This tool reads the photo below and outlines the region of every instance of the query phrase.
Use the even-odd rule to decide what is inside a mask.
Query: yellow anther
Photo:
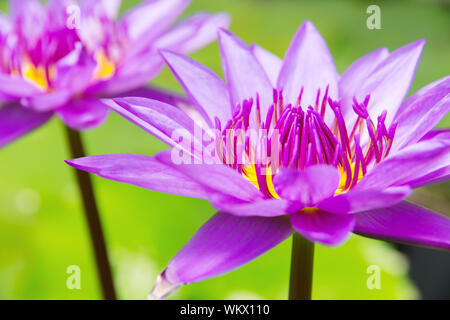
[[[103,51],[102,51],[95,54],[95,58],[97,63],[97,67],[94,74],[94,80],[106,80],[112,77],[114,74],[116,70],[116,65],[107,57]]]
[[[347,173],[344,167],[340,165],[339,164],[338,169],[340,173],[340,183],[338,188],[335,194],[339,194],[344,193],[348,191],[348,189],[344,189],[347,181]],[[351,163],[350,165],[351,169],[351,177],[348,178],[352,180],[355,174],[355,168],[356,164],[355,163]],[[361,166],[358,175],[358,182],[363,176],[363,172]]]
[[[23,78],[40,88],[42,90],[47,90],[49,86],[47,79],[47,76],[45,68],[41,66],[37,67],[35,67],[32,63],[28,62],[23,65],[22,70],[22,74]]]
[[[257,178],[256,172],[256,168],[254,164],[247,166],[243,169],[243,176],[249,180],[254,186],[260,190],[260,187]],[[270,166],[267,166],[264,173],[265,175],[267,187],[269,191],[271,196],[278,199],[280,198],[276,191],[275,191],[273,183],[273,175],[272,170]]]

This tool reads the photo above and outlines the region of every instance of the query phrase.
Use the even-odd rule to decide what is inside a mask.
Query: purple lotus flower
[[[11,0],[11,18],[0,15],[0,100],[4,106],[0,108],[0,148],[31,130],[41,125],[56,114],[69,126],[78,130],[88,129],[103,123],[109,109],[98,98],[116,97],[144,85],[159,73],[164,63],[157,50],[163,48],[185,53],[193,51],[215,39],[217,27],[227,27],[229,17],[224,14],[211,15],[206,13],[198,13],[172,27],[173,23],[189,4],[189,0],[146,0],[117,20],[121,0],[81,1],[79,6],[70,0],[50,0],[45,6],[38,0]],[[146,92],[151,97],[156,92]]]
[[[168,51],[161,52],[164,58],[198,110],[195,116],[189,116],[175,107],[153,100],[138,98],[119,98],[110,103],[113,109],[148,132],[174,147],[153,157],[129,154],[96,156],[67,161],[74,167],[113,180],[163,192],[209,200],[219,211],[194,236],[172,260],[158,279],[152,297],[163,297],[180,285],[198,281],[230,271],[250,261],[278,244],[295,232],[312,241],[333,246],[342,243],[352,232],[368,237],[445,249],[450,249],[450,219],[404,201],[414,188],[449,179],[450,166],[450,134],[448,130],[431,130],[447,113],[450,106],[450,77],[436,81],[406,99],[424,44],[422,39],[391,52],[383,47],[355,61],[342,75],[338,74],[326,44],[312,23],[306,21],[298,30],[283,61],[256,45],[248,46],[225,29],[219,32],[219,41],[226,83],[207,68],[184,56]],[[212,145],[220,164],[209,164],[211,141],[196,134],[198,126],[215,133]],[[190,163],[173,164],[173,158],[180,152],[188,153]],[[265,139],[248,136],[252,129],[268,132]],[[180,143],[180,129],[188,135],[192,148]],[[242,155],[247,160],[242,163],[236,160]],[[240,133],[228,135],[233,128]]]

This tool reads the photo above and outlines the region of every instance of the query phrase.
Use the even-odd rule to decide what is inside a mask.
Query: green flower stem
[[[89,229],[92,244],[97,268],[104,300],[116,300],[116,295],[109,261],[102,227],[91,179],[89,173],[79,170],[75,170],[77,180],[80,193],[82,198],[85,215]],[[66,127],[68,141],[70,148],[72,157],[75,158],[85,157],[84,148],[82,138],[79,132]]]
[[[311,300],[312,286],[314,251],[314,244],[297,233],[294,233],[292,245],[291,266],[290,276],[289,295],[289,300]]]

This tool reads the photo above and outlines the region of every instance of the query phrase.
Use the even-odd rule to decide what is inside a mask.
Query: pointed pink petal
[[[100,0],[101,4],[104,9],[105,12],[110,19],[115,19],[118,17],[122,1],[123,0]]]
[[[448,165],[431,172],[427,173],[407,183],[413,188],[417,188],[428,185],[438,183],[449,180],[450,176],[450,165]],[[436,130],[433,130],[427,133],[421,140],[422,141],[432,140],[434,139],[448,141],[450,142],[450,129],[440,129]]]
[[[48,93],[47,92],[34,95],[30,97],[25,97],[21,99],[21,103],[28,108],[40,112],[44,112],[53,111],[65,105],[71,100],[72,96],[72,92],[65,90],[59,90]]]
[[[143,42],[147,44],[150,39],[153,39],[171,25],[185,9],[188,5],[190,1],[188,0],[145,0],[140,4],[129,11],[122,17],[120,22],[127,31],[131,40],[135,41],[139,40],[136,44],[141,46]]]
[[[262,195],[258,189],[250,182],[240,174],[234,170],[222,164],[208,164],[204,163],[198,164],[194,163],[184,164],[174,164],[171,153],[160,153],[155,157],[161,162],[171,167],[210,189],[246,202],[255,201],[262,198]]]
[[[356,223],[354,232],[367,237],[384,240],[411,244],[428,247],[450,250],[450,220],[449,218],[412,204],[407,202],[403,202],[394,206],[387,208],[374,210],[363,213],[356,214]]]
[[[243,201],[234,197],[226,196],[222,194],[218,193],[209,197],[211,204],[217,209],[234,215],[243,217],[247,216],[274,217],[281,216],[296,212],[305,207],[301,203],[280,199],[265,199],[257,198],[250,201]]]
[[[5,14],[2,12],[0,12],[0,35],[4,36],[5,35],[10,32],[12,28],[12,24],[9,17]]]
[[[422,176],[447,166],[450,165],[450,141],[442,139],[433,139],[422,141],[416,144],[408,146],[397,153],[390,156],[377,165],[365,176],[358,183],[354,190],[368,190],[373,189],[382,190],[388,187],[393,186],[409,185],[410,182]]]
[[[428,132],[422,137],[421,137],[420,141],[442,140],[449,141],[450,141],[450,128],[444,128],[446,129],[437,128],[439,129],[432,130]]]
[[[27,109],[17,104],[11,104],[1,107],[0,108],[0,148],[1,148],[47,122],[51,118],[52,114],[51,112],[41,113]]]
[[[219,212],[203,225],[191,239],[169,263],[163,274],[166,279],[173,284],[185,284],[199,281],[225,273],[244,265],[277,245],[289,237],[293,233],[289,220],[284,217],[276,218],[247,217],[243,218]]]
[[[436,80],[426,85],[407,98],[401,105],[398,110],[397,115],[397,116],[406,112],[410,105],[412,103],[417,99],[422,97],[423,95],[427,95],[431,90],[439,87],[443,88],[448,87],[448,82],[450,78],[450,76],[446,76],[446,77]],[[443,87],[440,85],[444,85]]]
[[[340,215],[332,214],[319,210],[320,211],[308,212],[301,212],[292,214],[290,219],[295,230],[310,241],[317,242],[327,245],[334,246],[338,245],[345,241],[353,230],[355,219],[354,215]]]
[[[251,44],[251,50],[256,58],[264,69],[271,82],[272,86],[275,88],[277,84],[278,77],[280,73],[282,67],[283,61],[279,57],[263,48],[255,44]]]
[[[70,127],[76,130],[86,130],[94,128],[101,125],[107,119],[109,108],[101,100],[90,98],[79,98],[81,99],[73,100],[60,109],[56,110],[57,115],[61,118],[62,121]]]
[[[201,127],[204,128],[208,128],[205,121],[193,104],[191,100],[182,95],[159,88],[155,87],[147,87],[145,86],[117,95],[117,97],[134,97],[145,98],[159,101],[177,107],[183,111]]]
[[[413,180],[409,181],[408,183],[411,187],[412,188],[417,188],[433,184],[444,182],[448,180],[450,180],[450,165],[445,167],[444,167],[431,172],[425,175],[418,177]]]
[[[346,193],[340,194],[334,197],[326,199],[318,204],[318,208],[328,212],[340,214],[345,213],[354,213],[391,206],[401,201],[411,194],[411,190],[407,185],[402,187],[393,187],[383,190],[351,190]]]
[[[261,103],[261,114],[265,115],[271,104],[273,93],[272,86],[269,79],[264,70],[250,50],[250,48],[241,40],[227,30],[221,29],[218,38],[222,60],[222,65],[227,83],[230,89],[232,107],[235,108],[238,103],[242,103],[244,99],[255,98],[258,92]]]
[[[385,48],[380,48],[365,55],[357,60],[348,67],[342,75],[339,81],[339,93],[342,100],[342,112],[346,121],[347,128],[352,128],[356,119],[352,106],[354,96],[360,95],[359,90],[361,86],[369,75],[374,71],[379,64],[389,56],[389,51]]]
[[[162,54],[167,63],[189,97],[193,102],[210,126],[214,123],[216,116],[224,126],[231,117],[231,108],[229,102],[230,101],[226,84],[212,71],[208,68],[187,57],[163,50]]]
[[[80,7],[82,8],[82,13],[87,14],[97,14],[97,15],[102,14],[99,17],[103,15],[112,20],[116,19],[118,16],[122,0],[98,0],[94,1],[88,0],[82,0]],[[60,0],[56,0],[56,2],[60,2]]]
[[[10,5],[9,3],[10,8],[10,12],[12,17],[15,18],[21,17],[24,13],[23,9],[24,10],[34,6],[39,7],[43,11],[44,7],[40,2],[39,0],[10,0]]]
[[[24,37],[24,41],[31,45],[31,44],[35,44],[42,35],[47,26],[48,19],[44,5],[39,0],[10,0],[10,8],[11,20],[15,26],[16,30]]]
[[[390,125],[400,105],[408,92],[413,81],[425,42],[424,40],[419,40],[400,48],[391,53],[367,78],[363,83],[358,91],[356,98],[361,102],[367,94],[371,94],[368,110],[372,119],[376,119],[384,110],[387,110],[386,125]]]
[[[301,203],[306,207],[316,206],[320,201],[329,197],[333,196],[339,185],[340,179],[340,175],[337,169],[331,166],[323,165],[315,165],[307,168],[301,171],[286,169],[281,170],[274,178],[274,186],[276,191],[281,198]]]
[[[398,124],[391,152],[393,152],[418,141],[428,132],[436,126],[444,117],[450,109],[450,76],[440,80],[433,85],[429,85],[407,99],[401,106],[399,112],[395,118]]]
[[[189,138],[194,136],[194,124],[193,120],[177,107],[158,101],[149,99],[133,97],[127,98],[117,98],[113,100],[104,100],[107,105],[122,116],[169,145],[174,146],[178,144],[178,141],[174,141],[175,133],[184,129]]]
[[[188,105],[192,103],[185,96],[160,88],[154,87],[150,87],[144,86],[146,87],[142,87],[128,91],[117,96],[117,98],[122,97],[132,97],[145,98],[155,100],[175,106],[179,107],[182,105]]]
[[[204,199],[208,197],[210,191],[188,177],[166,165],[158,161],[153,157],[134,154],[112,154],[108,155],[94,156],[65,161],[74,168],[96,174],[104,178],[118,182],[130,184],[155,191],[184,196]]]
[[[307,106],[314,106],[318,89],[320,88],[323,95],[327,85],[329,85],[329,97],[338,98],[338,74],[331,54],[323,38],[313,24],[309,21],[305,21],[300,27],[295,35],[287,52],[284,61],[278,80],[278,89],[284,89],[286,102],[289,103],[296,103],[302,87],[304,87],[304,92],[302,98],[302,105]]]
[[[217,39],[217,32],[219,28],[227,28],[230,23],[230,18],[228,14],[222,13],[212,15],[207,13],[199,13],[186,19],[162,35],[155,41],[154,48],[172,50],[179,53],[189,53],[199,49],[212,42]]]
[[[12,76],[5,74],[0,73],[0,94],[14,98],[18,98],[31,96],[37,94],[41,92],[37,87],[18,76]]]
[[[48,22],[47,28],[51,30],[53,28],[58,29],[67,24],[68,16],[67,10],[69,6],[76,4],[74,0],[46,0],[46,6],[47,16],[52,18]],[[94,2],[93,0],[89,2]],[[115,1],[110,1],[113,2]]]

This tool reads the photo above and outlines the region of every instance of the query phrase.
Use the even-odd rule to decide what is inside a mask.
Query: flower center
[[[34,85],[42,91],[47,92],[52,91],[54,88],[52,84],[58,76],[57,71],[57,65],[60,60],[66,57],[77,49],[79,45],[87,47],[73,30],[65,30],[50,31],[42,34],[36,43],[29,43],[25,35],[21,35],[19,31],[11,31],[4,34],[0,34],[0,72],[21,77],[28,82]],[[89,50],[89,54],[95,59],[97,65],[90,80],[93,82],[109,79],[116,73],[117,61],[121,57],[114,57],[115,48],[112,44],[107,54],[103,46],[98,46],[93,50]],[[74,67],[77,67],[76,62]]]
[[[56,67],[53,65],[46,67],[41,65],[37,66],[33,65],[33,63],[27,61],[22,65],[21,72],[22,77],[29,82],[36,86],[43,91],[51,91],[51,82],[55,78],[57,74]],[[110,78],[114,75],[116,71],[116,67],[115,63],[110,60],[103,52],[99,52],[95,54],[95,59],[97,64],[92,80],[93,82],[102,80],[106,80]],[[11,72],[12,75],[17,74],[17,72]]]
[[[387,129],[385,123],[387,113],[385,110],[377,119],[376,125],[367,112],[370,95],[360,102],[353,98],[353,110],[358,116],[356,123],[351,128],[345,123],[340,103],[328,97],[328,86],[323,95],[318,89],[315,106],[302,106],[302,89],[296,104],[285,105],[282,91],[273,90],[273,102],[264,118],[262,117],[259,96],[245,100],[236,107],[236,112],[223,129],[219,120],[215,119],[216,128],[221,134],[217,138],[216,151],[224,163],[242,174],[268,197],[279,198],[273,187],[273,178],[280,168],[287,168],[301,170],[313,165],[324,164],[336,167],[342,175],[337,193],[343,193],[354,187],[373,165],[383,160],[389,153],[395,133],[396,123]],[[360,136],[367,135],[368,142],[362,145]],[[333,112],[325,118],[326,113]]]

